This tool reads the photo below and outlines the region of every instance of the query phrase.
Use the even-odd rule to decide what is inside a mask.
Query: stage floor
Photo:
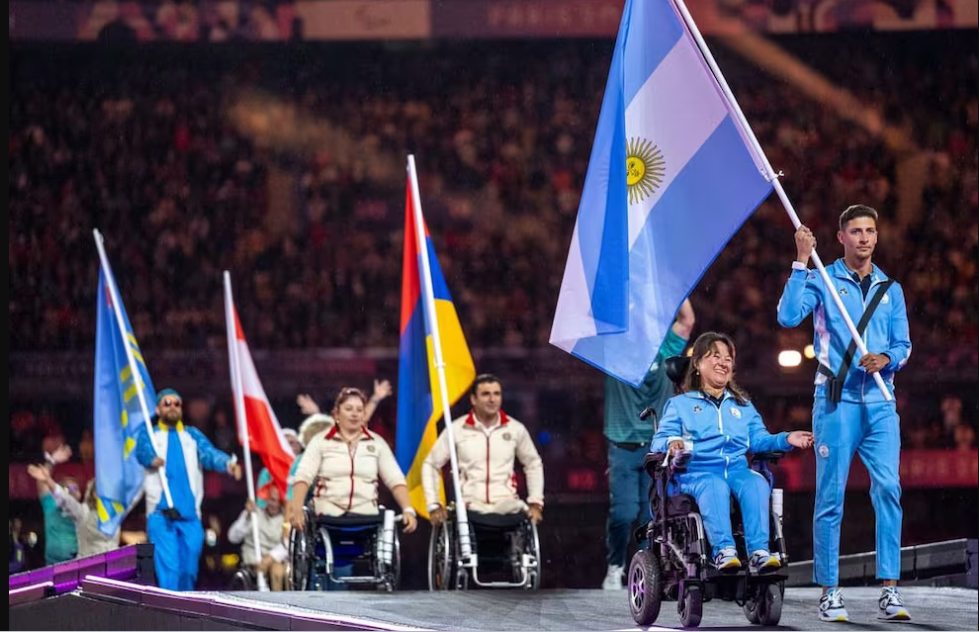
[[[614,592],[595,590],[544,590],[536,593],[512,590],[473,590],[466,592],[402,592],[390,594],[358,591],[321,593],[221,593],[222,598],[236,601],[255,602],[288,610],[334,614],[430,630],[637,630],[629,612],[625,590]],[[979,593],[974,589],[953,588],[908,587],[901,589],[904,600],[915,620],[905,624],[877,621],[878,587],[844,588],[844,595],[852,623],[847,627],[869,630],[917,629],[940,630],[979,630]],[[816,615],[819,590],[815,588],[788,588],[785,594],[781,622],[777,629],[794,630],[828,630],[831,626],[818,620]],[[737,604],[716,600],[705,604],[701,629],[761,629],[749,624]],[[654,630],[680,628],[675,602],[665,602]]]

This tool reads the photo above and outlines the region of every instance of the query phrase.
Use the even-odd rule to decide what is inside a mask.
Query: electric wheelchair
[[[292,530],[289,539],[289,581],[293,590],[326,590],[330,582],[351,585],[374,585],[377,589],[391,592],[398,588],[401,572],[400,543],[397,526],[403,517],[381,507],[378,515],[339,516],[319,516],[307,505],[304,509],[304,527],[302,531]],[[338,574],[338,568],[350,567],[350,573]]]
[[[693,497],[688,494],[668,494],[670,482],[674,475],[685,470],[690,453],[680,453],[675,458],[662,453],[646,454],[644,463],[646,471],[653,479],[649,497],[651,519],[635,531],[635,537],[640,547],[631,560],[627,576],[630,611],[637,624],[648,627],[656,621],[663,601],[676,601],[679,618],[683,627],[697,627],[701,621],[704,602],[716,598],[738,603],[750,624],[776,626],[780,620],[786,575],[777,573],[755,575],[749,572],[747,563],[735,573],[721,573],[714,568],[709,545],[699,510]],[[776,502],[770,503],[772,554],[778,556],[784,569],[788,560],[782,529],[780,490],[776,490]],[[782,453],[754,454],[750,467],[765,477],[771,488],[774,481],[770,466],[778,461]],[[732,525],[740,559],[747,560],[738,502],[732,498]],[[670,358],[665,368],[670,378],[677,384],[682,380],[689,358]]]
[[[512,514],[486,514],[467,512],[472,555],[467,559],[463,558],[454,503],[449,505],[447,521],[432,529],[428,560],[429,589],[434,591],[455,589],[467,590],[471,581],[475,586],[495,588],[515,588],[538,590],[541,580],[541,557],[539,536],[536,524],[523,512]]]

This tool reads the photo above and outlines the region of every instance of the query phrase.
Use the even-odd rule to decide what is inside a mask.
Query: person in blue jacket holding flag
[[[848,621],[848,616],[838,584],[840,530],[847,477],[854,453],[859,453],[871,477],[871,497],[876,517],[877,578],[883,581],[878,617],[887,620],[911,620],[896,589],[901,569],[900,546],[902,522],[901,491],[899,478],[900,438],[899,418],[893,396],[895,375],[909,360],[911,349],[906,302],[901,286],[887,277],[871,260],[878,239],[876,210],[864,205],[852,205],[840,215],[837,238],[844,248],[844,257],[825,268],[832,282],[828,288],[820,275],[806,269],[816,242],[810,229],[801,225],[795,233],[797,257],[777,308],[778,323],[786,328],[798,326],[809,314],[813,314],[814,348],[819,364],[815,380],[813,427],[816,444],[816,495],[813,527],[814,581],[825,589],[819,605],[819,618],[828,621]],[[862,335],[869,352],[853,362],[858,355],[848,348],[853,338],[830,293],[837,293],[857,328],[866,310],[870,315]],[[888,402],[872,377],[878,372],[892,397]]]
[[[168,387],[157,394],[156,415],[158,422],[151,438],[145,428],[139,435],[136,447],[136,457],[140,464],[152,471],[146,476],[144,486],[147,509],[147,533],[149,541],[154,545],[154,562],[158,585],[162,588],[181,591],[194,590],[204,539],[204,531],[201,519],[201,507],[204,486],[203,469],[229,473],[239,481],[241,477],[241,468],[233,457],[216,449],[206,437],[196,428],[185,426],[182,420],[182,399],[178,392]],[[161,478],[154,473],[164,466],[173,506],[168,506],[162,492]]]
[[[773,572],[781,566],[781,560],[769,552],[769,502],[771,489],[767,480],[749,467],[746,454],[790,450],[794,447],[807,448],[813,444],[812,434],[806,431],[783,432],[774,435],[768,432],[759,414],[745,392],[734,380],[736,348],[731,337],[723,333],[707,332],[698,337],[693,346],[691,358],[683,384],[683,393],[668,400],[650,447],[652,453],[690,453],[686,471],[674,475],[670,491],[693,495],[698,505],[717,569],[723,572],[735,571],[742,566],[733,536],[730,514],[730,499],[732,494],[736,497],[742,513],[746,548],[749,553],[749,571],[755,574]]]

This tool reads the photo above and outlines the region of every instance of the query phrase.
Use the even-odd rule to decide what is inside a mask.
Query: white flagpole
[[[771,182],[789,217],[796,229],[800,228],[801,222],[779,179],[780,174],[775,173],[761,145],[754,134],[746,118],[704,39],[692,18],[683,0],[673,0],[686,25],[719,84],[754,152],[766,170],[765,177]],[[861,355],[866,355],[868,351],[866,345],[837,293],[830,292]],[[827,287],[833,287],[832,281],[814,247],[811,256],[819,273]],[[878,371],[871,374],[886,401],[891,401],[892,397]]]
[[[92,229],[99,256],[101,265],[106,275],[114,313],[120,333],[123,338],[121,342],[126,354],[127,362],[131,372],[141,410],[148,435],[148,440],[155,453],[159,456],[153,438],[154,434],[148,406],[143,389],[144,384],[129,342],[125,339],[126,331],[125,322],[122,315],[121,304],[115,282],[107,256],[104,249],[104,240],[98,229]],[[169,488],[164,466],[155,470],[160,478],[164,496],[169,508],[175,510]]]
[[[261,564],[262,556],[260,540],[260,531],[258,523],[255,484],[253,476],[252,459],[244,398],[234,314],[234,305],[231,284],[230,274],[227,270],[223,272],[225,307],[230,373],[237,417],[237,426],[243,445],[248,498],[256,508],[255,514],[250,516],[256,560]],[[263,573],[257,572],[259,591],[265,591],[269,590]]]
[[[470,562],[472,557],[471,539],[467,511],[461,489],[456,448],[454,441],[450,405],[447,390],[447,384],[435,306],[430,264],[429,260],[414,155],[408,154],[408,172],[411,188],[417,244],[420,260],[420,272],[424,311],[433,340],[434,357],[441,394],[444,424],[448,439],[454,493],[456,501],[456,512],[460,542],[461,557],[466,562]]]

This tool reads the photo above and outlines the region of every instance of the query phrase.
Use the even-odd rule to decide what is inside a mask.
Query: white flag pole
[[[420,260],[420,272],[424,311],[433,340],[434,359],[439,382],[443,410],[444,430],[447,434],[454,493],[456,501],[456,512],[460,542],[461,557],[465,563],[473,563],[472,557],[471,538],[467,512],[461,489],[456,448],[454,440],[445,369],[436,314],[430,264],[429,260],[414,155],[408,154],[408,173],[412,194],[412,202],[417,244]]]
[[[779,179],[780,174],[775,173],[761,145],[754,134],[746,118],[704,39],[692,18],[683,0],[673,0],[677,9],[704,57],[734,113],[757,159],[761,161],[766,171],[765,176],[771,183],[796,229],[801,226],[801,222]],[[868,351],[866,345],[837,293],[830,292],[861,355],[866,355]],[[832,287],[832,281],[814,247],[811,256],[819,273],[827,287]],[[878,371],[872,375],[885,400],[890,402],[893,398]]]
[[[104,239],[98,229],[92,229],[99,256],[101,265],[106,275],[113,309],[119,330],[123,338],[121,342],[126,354],[128,366],[132,374],[133,381],[148,435],[148,440],[156,455],[159,456],[153,437],[154,436],[149,409],[144,393],[142,375],[136,363],[130,341],[125,339],[127,329],[126,328],[121,309],[121,304],[115,283],[115,279],[104,248]],[[176,511],[171,496],[165,471],[165,465],[154,470],[160,478],[164,497],[169,508]]]
[[[230,273],[226,270],[223,274],[226,322],[228,345],[229,364],[232,387],[236,411],[238,433],[242,440],[244,457],[248,498],[257,509],[255,487],[253,475],[252,460],[244,397],[234,313],[234,305],[231,284]],[[261,564],[262,556],[260,540],[260,532],[257,515],[250,515],[256,560]],[[263,573],[257,572],[259,591],[268,591],[269,589]]]

